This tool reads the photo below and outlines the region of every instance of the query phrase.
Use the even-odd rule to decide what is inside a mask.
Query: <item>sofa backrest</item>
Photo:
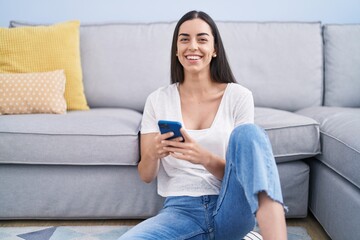
[[[216,22],[221,34],[231,67],[238,82],[251,90],[253,93],[256,106],[274,108],[293,111],[312,106],[321,106],[323,97],[323,64],[321,23],[289,23],[267,22],[262,23],[252,22]],[[159,87],[170,84],[170,51],[173,33],[176,23],[152,23],[128,24],[122,23],[108,24],[80,25],[80,39],[81,57],[85,94],[90,107],[123,107],[142,111],[147,97],[150,93]],[[13,21],[12,26],[30,25]]]
[[[90,108],[102,108],[110,107],[129,108],[142,112],[147,96],[153,91],[161,86],[169,85],[170,81],[170,51],[173,31],[175,27],[176,23],[167,23],[110,23],[88,24],[81,24],[80,29],[80,43],[81,59],[84,89],[87,101]],[[42,24],[17,21],[10,21],[10,27],[34,26],[41,25],[48,25],[48,23]]]
[[[324,26],[324,44],[325,66],[325,94],[324,105],[328,106],[351,107],[360,107],[360,25],[341,25],[329,24]]]
[[[257,23],[235,22],[218,22],[218,27],[223,39],[227,54],[235,76],[238,82],[253,91],[256,106],[267,107],[293,111],[312,106],[321,106],[323,97],[323,51],[321,27],[320,23]],[[157,88],[170,83],[170,51],[173,31],[176,23],[153,23],[151,24],[121,24],[99,25],[85,25],[81,27],[81,51],[85,90],[90,107],[129,107],[141,111],[148,94]]]
[[[124,107],[142,111],[147,97],[150,93],[159,87],[170,83],[170,52],[173,30],[175,27],[175,23],[155,23],[153,24],[116,24],[94,25],[84,25],[80,27],[81,54],[84,82],[85,93],[90,107]]]
[[[255,106],[275,108],[283,110],[295,111],[305,107],[318,106],[322,105],[323,93],[323,49],[321,27],[321,23],[291,23],[269,22],[259,23],[253,22],[233,23],[226,22],[218,24],[232,69],[238,82],[253,91]]]

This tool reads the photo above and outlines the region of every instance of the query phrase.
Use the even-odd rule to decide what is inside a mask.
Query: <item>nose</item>
[[[193,41],[190,42],[189,47],[189,51],[196,51],[198,49],[197,42],[193,40]]]

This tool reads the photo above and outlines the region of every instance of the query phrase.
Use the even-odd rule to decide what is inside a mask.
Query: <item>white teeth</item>
[[[198,60],[202,57],[198,56],[186,56],[187,59],[192,60]]]

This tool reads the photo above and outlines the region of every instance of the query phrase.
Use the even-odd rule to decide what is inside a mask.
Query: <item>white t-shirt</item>
[[[141,134],[159,132],[158,120],[168,120],[181,122],[183,126],[188,133],[200,146],[225,159],[226,152],[231,132],[237,125],[254,122],[254,105],[252,93],[247,89],[238,84],[233,83],[229,83],[226,88],[214,120],[210,128],[199,130],[187,130],[183,122],[181,109],[180,97],[176,83],[165,87],[160,88],[149,95],[145,105],[141,127]],[[218,195],[221,186],[221,182],[201,165],[197,164],[193,164],[187,161],[174,158],[170,155],[161,160],[158,176],[158,194],[164,197],[171,196],[191,196]]]

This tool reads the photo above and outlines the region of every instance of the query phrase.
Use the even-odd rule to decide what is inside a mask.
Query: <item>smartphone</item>
[[[175,121],[160,120],[159,119],[158,124],[161,134],[163,134],[169,132],[173,132],[174,134],[173,136],[167,139],[168,140],[173,139],[178,137],[182,137],[183,138],[182,142],[184,142],[184,139],[180,131],[180,130],[182,126],[180,122]]]

